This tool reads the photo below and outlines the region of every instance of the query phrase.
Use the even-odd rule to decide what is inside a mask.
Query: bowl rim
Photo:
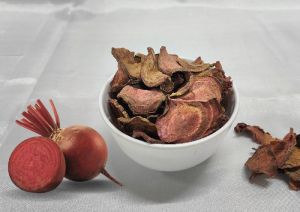
[[[237,115],[239,107],[240,102],[239,98],[239,94],[234,84],[233,85],[233,90],[234,94],[235,102],[234,108],[232,114],[227,122],[219,129],[213,133],[207,136],[190,142],[174,144],[150,144],[146,142],[132,137],[122,132],[116,127],[114,126],[107,116],[104,110],[103,104],[104,98],[104,93],[107,87],[108,87],[114,76],[114,73],[113,75],[109,77],[102,87],[101,91],[100,92],[98,101],[100,113],[106,124],[117,134],[125,139],[129,140],[139,145],[140,145],[151,148],[158,149],[171,149],[184,148],[188,147],[195,146],[201,143],[205,143],[220,134],[232,125]]]

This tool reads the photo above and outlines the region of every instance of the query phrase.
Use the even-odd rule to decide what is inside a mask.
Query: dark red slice
[[[207,110],[201,102],[195,103],[190,103],[179,101],[175,101],[169,100],[169,108],[166,114],[158,119],[156,123],[159,138],[163,141],[167,143],[176,143],[174,142],[182,143],[194,140],[200,137],[208,128],[208,123]]]
[[[190,92],[188,92],[179,98],[185,100],[199,101],[204,102],[208,101],[212,99],[217,99],[219,103],[220,102],[222,98],[221,89],[222,89],[220,83],[212,77],[201,77],[193,79],[192,78],[193,81],[190,86],[189,91]]]
[[[127,85],[122,89],[118,95],[118,98],[124,99],[122,100],[127,103],[129,107],[133,114],[138,115],[155,113],[158,108],[165,99],[165,95],[160,91],[156,90],[145,90],[137,88]]]
[[[10,177],[16,186],[25,191],[32,192],[44,192],[51,191],[61,183],[65,174],[65,160],[63,154],[57,144],[51,140],[43,137],[33,137],[24,141],[17,146],[12,153],[9,160],[8,169]]]

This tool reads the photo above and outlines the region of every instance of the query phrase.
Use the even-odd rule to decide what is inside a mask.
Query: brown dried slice
[[[165,82],[166,80],[170,78],[169,76],[164,74],[158,69],[157,62],[154,51],[153,49],[149,47],[148,50],[148,54],[142,62],[141,75],[142,80],[147,87],[155,87],[159,86]]]
[[[120,105],[116,99],[109,99],[109,104],[111,111],[111,112],[114,116],[118,118],[120,117],[129,118],[129,115],[128,114],[122,105]]]
[[[124,69],[122,69],[120,65],[119,65],[118,69],[113,78],[110,84],[111,88],[110,92],[114,93],[118,92],[128,83],[129,79],[128,75]]]
[[[177,61],[178,61],[178,57],[177,55],[173,55],[169,54],[168,53],[165,46],[163,46],[160,48],[160,52],[158,60],[158,65],[161,71],[166,74],[170,76],[172,76],[172,74],[183,69],[181,65],[179,65]]]
[[[211,77],[198,77],[192,79],[192,83],[190,85],[189,92],[186,93],[179,98],[185,100],[200,101],[205,102],[210,100],[213,99],[217,99],[218,102],[220,102],[222,98],[221,91],[221,86],[215,78]]]
[[[166,98],[164,94],[160,91],[156,90],[142,90],[144,89],[135,88],[129,85],[126,85],[120,92],[117,97],[123,99],[123,101],[127,103],[129,107],[133,114],[137,115],[142,114],[148,114],[155,113],[158,108],[165,99]]]
[[[166,93],[172,93],[173,89],[174,89],[174,85],[173,81],[169,78],[167,80],[163,82],[160,86],[160,89]]]
[[[300,167],[300,148],[299,148],[295,146],[296,147],[293,147],[290,154],[288,158],[285,162],[284,164],[281,168],[285,169],[290,168],[295,168]]]
[[[161,140],[153,138],[154,137],[151,137],[145,133],[141,131],[135,131],[134,129],[132,136],[135,138],[141,138],[147,142],[147,143],[154,144],[162,144],[165,143],[161,141]]]
[[[222,87],[222,93],[223,95],[227,95],[227,94],[232,92],[232,84],[231,77],[227,77],[224,72],[221,63],[218,61],[212,65],[214,65],[214,68],[212,69],[211,70],[212,75],[216,78],[217,78],[220,83],[221,83]]]
[[[118,118],[118,121],[125,126],[126,130],[130,132],[131,133],[134,131],[140,131],[154,136],[158,134],[157,133],[156,125],[152,123],[147,119],[140,116],[136,116],[132,118],[124,118],[122,117]]]
[[[112,54],[121,66],[123,68],[127,71],[128,75],[132,78],[140,79],[141,77],[141,63],[136,62],[134,52],[132,52],[124,48],[112,48]]]
[[[178,142],[182,143],[194,140],[200,137],[207,130],[208,126],[208,122],[207,111],[201,102],[195,103],[188,103],[180,101],[170,101],[169,105],[169,109],[165,115],[161,117],[157,120],[156,125],[158,132],[159,138],[163,141],[167,143],[171,143]]]
[[[181,65],[183,70],[185,71],[194,72],[199,73],[197,72],[202,72],[206,70],[210,69],[211,65],[211,64],[208,63],[190,62],[186,60],[179,58],[178,58],[177,62]]]
[[[281,141],[272,141],[270,145],[270,149],[276,161],[277,167],[280,168],[283,166],[289,155],[291,151],[292,146],[289,146],[289,144],[285,142]]]
[[[250,180],[254,178],[257,174],[264,174],[268,176],[268,177],[272,177],[276,175],[277,173],[277,164],[273,154],[270,149],[270,145],[263,145],[265,146],[260,146],[253,155],[253,156],[249,158],[245,164],[245,165],[252,173]]]
[[[289,188],[292,190],[299,191],[300,189],[300,181],[295,181],[291,179],[290,178],[289,184]],[[298,169],[297,174],[298,175],[300,175],[300,169]],[[289,175],[289,173],[285,173],[288,175]]]
[[[243,132],[247,133],[251,135],[253,140],[257,143],[262,145],[269,144],[273,141],[279,141],[279,139],[275,138],[270,135],[270,133],[264,131],[264,130],[257,126],[254,126],[248,125],[244,123],[238,123],[234,129],[236,133],[243,133]]]
[[[202,61],[201,57],[197,57],[192,63],[198,65],[203,64],[203,59]]]
[[[285,174],[287,174],[290,180],[289,183],[289,187],[294,190],[299,190],[300,188],[300,168],[294,168],[292,169],[285,169]]]
[[[192,82],[191,78],[190,81],[188,81],[185,85],[180,88],[174,93],[170,94],[170,97],[177,97],[181,96],[185,94],[189,91],[191,87],[193,82]]]

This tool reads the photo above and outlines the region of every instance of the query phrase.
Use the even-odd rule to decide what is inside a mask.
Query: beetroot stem
[[[122,184],[115,179],[104,169],[101,171],[101,173],[112,181],[119,185],[120,186],[124,186]]]
[[[22,114],[39,132],[42,132],[38,134],[42,135],[42,134],[44,135],[48,135],[48,132],[42,127],[37,119],[31,114],[24,111]]]
[[[59,129],[60,127],[60,121],[56,108],[52,99],[48,100],[50,101],[50,104],[54,114],[56,122],[56,124],[58,127]]]
[[[47,135],[31,126],[18,120],[16,120],[16,123],[21,126],[25,128],[38,134],[43,136],[47,136]]]
[[[51,126],[50,128],[46,122],[45,124],[45,121],[40,115],[34,108],[31,104],[29,107],[28,105],[28,113],[29,113],[35,117],[40,124],[42,128],[43,127],[48,133],[50,137],[51,132],[52,134],[53,129],[51,129]]]
[[[57,127],[58,129],[58,127],[50,114],[40,99],[37,100],[37,103],[38,107],[39,105],[40,111],[47,120],[51,125],[52,127],[56,129]]]

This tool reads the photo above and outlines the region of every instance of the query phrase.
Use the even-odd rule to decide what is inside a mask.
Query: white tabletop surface
[[[0,211],[175,211],[299,211],[300,203],[300,192],[291,191],[282,177],[266,180],[260,176],[254,185],[248,182],[249,173],[244,169],[244,163],[256,145],[247,138],[236,136],[232,130],[222,142],[215,155],[195,168],[180,172],[168,173],[153,171],[138,165],[126,156],[114,142],[99,114],[97,98],[100,90],[106,79],[116,71],[117,65],[110,53],[111,47],[126,47],[134,51],[145,52],[148,45],[158,50],[161,45],[167,46],[169,51],[187,58],[195,58],[200,55],[208,62],[221,61],[227,74],[231,76],[240,93],[241,104],[236,123],[241,121],[262,126],[276,136],[282,137],[291,126],[300,134],[300,3],[291,0],[285,1],[276,0],[254,1],[206,1],[173,0],[163,1],[79,0],[7,0],[0,2],[0,195]],[[10,180],[7,170],[7,163],[10,153],[17,144],[33,134],[15,125],[14,121],[28,103],[32,103],[38,98],[46,99],[53,98],[57,106],[64,126],[78,123],[88,125],[98,130],[105,138],[109,147],[108,170],[123,183],[125,187],[119,188],[102,176],[85,183],[76,183],[66,180],[52,192],[40,194],[26,193],[16,188]]]

